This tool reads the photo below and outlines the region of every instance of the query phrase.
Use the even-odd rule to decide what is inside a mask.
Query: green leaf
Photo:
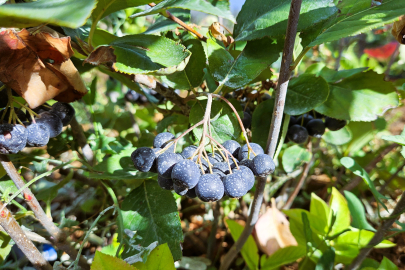
[[[5,174],[6,176],[6,172],[3,166],[0,164],[0,178],[2,178]]]
[[[83,0],[79,1],[73,0],[40,0],[34,2],[14,4],[2,5],[0,7],[0,27],[12,27],[23,28],[37,26],[44,23],[49,24],[73,28],[76,28],[82,26],[90,15],[96,4],[96,0]]]
[[[133,264],[138,270],[175,270],[173,258],[170,251],[169,247],[166,242],[165,244],[160,245],[152,250],[152,251],[147,258],[147,259],[146,263],[140,262]]]
[[[190,90],[201,85],[204,75],[204,69],[206,65],[206,56],[201,41],[195,39],[191,39],[184,42],[184,46],[186,46],[187,50],[191,52],[191,56],[187,65],[183,71],[180,71],[164,77],[162,77],[163,82],[167,83],[171,87],[175,89],[179,89]]]
[[[98,0],[97,6],[94,10],[91,17],[92,17],[93,23],[96,23],[103,18],[114,12],[131,7],[134,7],[144,5],[151,3],[146,0]]]
[[[283,47],[283,42],[278,42],[269,38],[265,38],[258,40],[248,42],[242,52],[234,59],[233,55],[222,46],[213,38],[209,38],[207,41],[207,47],[209,66],[209,70],[212,76],[222,85],[228,86],[233,89],[245,86],[247,84],[258,77],[262,72],[278,59]]]
[[[385,0],[381,5],[372,7],[369,4],[368,8],[364,9],[365,5],[364,6],[365,1],[358,1],[361,5],[354,6],[347,5],[338,16],[332,18],[324,24],[316,28],[316,35],[314,35],[308,47],[312,47],[324,43],[340,39],[348,36],[353,35],[388,24],[398,19],[398,17],[405,13],[405,2],[394,0]]]
[[[258,249],[256,244],[252,236],[250,234],[247,240],[243,246],[241,250],[241,253],[245,261],[249,268],[250,269],[255,270],[253,269],[258,269],[259,264],[259,260]],[[228,227],[235,242],[236,242],[242,233],[244,227],[236,222],[236,221],[228,219],[226,221]]]
[[[290,246],[278,250],[268,258],[261,268],[263,270],[271,270],[284,265],[294,262],[299,259],[305,256],[306,255],[306,251],[305,246]]]
[[[144,16],[158,13],[174,8],[178,8],[198,11],[218,16],[229,20],[235,23],[235,20],[229,9],[229,1],[223,0],[217,1],[195,0],[164,0],[153,7],[142,12],[134,14],[130,17]],[[226,2],[225,5],[220,2]],[[228,8],[224,9],[226,5]]]
[[[227,140],[233,139],[234,140],[238,139],[241,133],[241,129],[238,122],[237,118],[230,107],[226,103],[219,101],[212,101],[211,118],[211,130],[213,138],[220,143],[222,143]],[[190,124],[193,125],[201,121],[203,118],[207,101],[203,100],[204,101],[196,102],[191,109],[189,117]],[[199,126],[192,131],[197,138],[201,138],[203,127]]]
[[[312,247],[313,244],[314,246],[314,241],[312,236],[313,232],[312,232],[307,214],[305,212],[301,212],[301,218],[303,225],[304,233],[306,241],[307,248],[307,252],[310,252],[309,245],[310,242]]]
[[[109,270],[113,269],[132,270],[137,270],[136,268],[130,265],[121,259],[96,251],[96,253],[93,262],[91,266],[91,270]]]
[[[382,139],[396,143],[400,145],[405,146],[405,136],[401,135],[390,136],[386,135],[387,136],[382,136]]]
[[[322,104],[315,108],[316,111],[330,117],[343,120],[362,121],[371,121],[376,120],[378,115],[383,115],[388,109],[397,107],[399,103],[398,97],[393,84],[384,80],[384,75],[371,71],[356,74],[335,84],[330,84],[330,93],[328,99]]]
[[[158,123],[156,129],[157,133],[161,133],[164,132],[167,127],[171,125],[188,125],[189,121],[187,120],[189,119],[187,116],[178,114],[174,114],[166,117]]]
[[[291,0],[247,0],[241,10],[237,17],[237,23],[234,30],[234,37],[236,41],[259,39],[266,36],[271,37],[275,37],[285,35],[287,26],[288,15],[290,10]],[[336,14],[338,10],[334,5],[330,5],[330,1],[326,0],[320,0],[316,1],[310,0],[303,0],[299,20],[298,31],[301,31],[317,23],[325,20],[334,14]]]
[[[366,68],[368,67],[345,70],[335,71],[337,70],[330,69],[326,67],[322,64],[320,62],[309,67],[305,72],[306,73],[310,74],[314,74],[318,76],[322,76],[328,83],[333,83],[345,78],[349,77],[354,75],[365,71],[369,68]],[[324,66],[322,69],[320,69],[315,65],[319,65]]]
[[[299,115],[307,112],[311,110],[326,101],[328,97],[329,93],[329,87],[327,82],[322,77],[318,77],[314,75],[305,73],[300,76],[296,78],[291,79],[289,84],[286,98],[285,109],[285,113],[291,115]]]
[[[363,229],[372,231],[376,231],[368,222],[366,218],[365,211],[364,207],[360,200],[352,193],[348,191],[344,191],[345,196],[347,200],[349,209],[352,217],[352,226],[355,227],[359,229]]]
[[[350,224],[350,211],[348,207],[346,199],[343,196],[336,188],[332,187],[332,192],[329,204],[330,206],[329,219],[331,219],[332,214],[336,215],[336,219],[330,232],[329,236],[331,236],[341,232],[346,229],[349,228]],[[329,224],[330,227],[333,224]]]
[[[394,263],[384,256],[378,269],[376,270],[398,270],[398,268]]]
[[[300,166],[304,163],[310,161],[313,154],[306,149],[298,145],[294,145],[289,147],[284,151],[282,158],[282,163],[284,170],[288,173],[290,173]]]
[[[324,201],[314,193],[311,193],[310,213],[316,216],[326,223],[328,223],[329,217],[330,208],[329,207],[326,203],[325,201]]]
[[[291,221],[296,222],[299,226],[301,230],[303,230],[302,213],[306,214],[310,224],[311,229],[314,233],[312,237],[315,240],[314,234],[322,235],[326,235],[328,224],[323,220],[306,210],[300,209],[291,209],[289,210],[283,210],[283,211],[290,219],[290,228],[291,226]]]
[[[348,126],[345,126],[345,127],[337,131],[333,131],[327,130],[323,136],[322,135],[322,139],[326,141],[328,143],[336,145],[342,145],[348,143],[352,138],[352,134]]]
[[[321,257],[316,265],[316,266],[315,270],[332,270],[334,269],[335,255],[335,251],[333,247],[331,247],[323,253],[322,257]]]
[[[376,200],[380,203],[382,207],[388,211],[387,207],[385,205],[382,201],[383,200],[387,199],[387,198],[377,191],[373,182],[370,178],[367,172],[353,159],[349,157],[345,157],[340,160],[341,164],[351,171],[356,175],[362,177],[365,182],[368,186],[370,190],[373,194]]]
[[[120,37],[111,42],[108,46],[100,46],[91,53],[85,61],[95,65],[98,65],[106,63],[112,66],[115,71],[128,74],[148,74],[167,75],[184,69],[188,62],[191,54],[185,47],[168,38],[157,36],[140,34],[138,35],[131,35]]]
[[[161,189],[157,182],[153,180],[144,181],[142,185],[135,189],[127,195],[122,204],[122,212],[124,223],[124,228],[128,229],[132,231],[136,231],[136,242],[142,246],[147,246],[153,242],[158,241],[159,244],[167,243],[171,251],[175,261],[179,260],[182,256],[180,243],[183,241],[183,237],[179,215],[174,198],[171,191]],[[136,250],[125,248],[122,256],[125,258],[137,254]]]
[[[179,25],[176,22],[161,15],[158,15],[158,16],[154,23],[149,27],[147,31],[144,32],[144,34],[152,34],[157,33],[164,32],[176,29]],[[169,12],[174,16],[175,16],[187,24],[189,24],[191,17],[190,12],[189,10],[179,9],[170,9]]]
[[[368,245],[369,241],[374,237],[374,232],[371,232],[366,230],[362,230],[354,229],[353,227],[352,231],[349,231],[342,234],[335,240],[335,245],[336,251],[339,250],[343,251],[345,247],[350,246],[357,247],[355,248],[360,249]],[[395,246],[395,244],[387,240],[384,240],[374,247],[376,248],[389,248]],[[352,257],[357,257],[354,253]]]
[[[267,143],[267,139],[271,122],[274,105],[274,99],[269,99],[260,103],[256,108],[253,113],[252,118],[252,141],[260,145],[265,148]]]

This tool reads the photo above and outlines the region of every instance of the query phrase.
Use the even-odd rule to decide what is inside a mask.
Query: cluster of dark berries
[[[126,101],[130,102],[134,104],[143,105],[148,103],[149,101],[147,97],[133,90],[129,89],[127,93],[126,93],[124,97]],[[151,89],[144,89],[145,93],[150,95],[157,99],[158,103],[159,102],[163,101],[164,97],[155,91]]]
[[[157,135],[154,140],[153,145],[154,148],[144,147],[138,148],[132,153],[131,158],[135,166],[139,171],[146,172],[153,172],[158,174],[158,184],[164,189],[169,190],[173,190],[178,194],[187,196],[191,198],[197,197],[205,202],[210,202],[219,200],[225,195],[235,199],[244,196],[253,186],[255,181],[255,176],[265,177],[275,170],[275,165],[271,157],[265,154],[261,146],[254,143],[250,143],[251,151],[247,144],[242,146],[238,142],[231,140],[225,141],[222,146],[228,151],[208,153],[206,158],[202,158],[198,161],[198,147],[194,146],[185,147],[181,153],[175,153],[174,144],[175,137],[172,133],[165,132]],[[227,159],[227,153],[232,156]]]
[[[338,120],[333,118],[327,117],[317,113],[314,113],[314,116],[309,114],[305,114],[300,116],[291,116],[287,133],[286,142],[291,141],[298,144],[304,143],[308,138],[309,136],[319,138],[324,134],[326,128],[332,131],[336,131],[341,129],[347,124],[347,120]]]
[[[20,108],[13,108],[14,113],[22,124],[10,124],[13,123],[17,123],[14,121],[10,121],[10,116],[12,109],[10,108],[5,108],[0,111],[0,154],[15,154],[27,147],[41,147],[47,145],[49,139],[58,136],[62,131],[63,126],[67,126],[74,116],[76,111],[74,109],[70,104],[57,102],[51,106],[43,105],[33,110],[33,111],[38,114],[33,120],[28,112],[24,113]],[[0,105],[6,106],[2,102]]]

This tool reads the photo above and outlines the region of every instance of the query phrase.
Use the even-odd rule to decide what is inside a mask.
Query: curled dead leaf
[[[60,37],[51,29],[45,27],[33,32],[24,29],[19,32],[9,29],[0,32],[0,80],[15,91],[27,101],[28,105],[32,108],[36,108],[51,99],[64,102],[72,102],[79,99],[87,93],[87,89],[84,84],[77,70],[69,58],[74,54],[70,44],[70,37]]]
[[[393,27],[391,32],[392,34],[398,42],[405,45],[405,15],[404,15],[399,18],[399,21],[394,22]]]

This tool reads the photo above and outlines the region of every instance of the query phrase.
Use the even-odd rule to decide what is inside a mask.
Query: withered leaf
[[[51,29],[44,27],[34,33],[24,29],[19,32],[9,29],[0,32],[0,80],[15,91],[25,99],[31,108],[35,108],[51,99],[63,102],[72,102],[81,98],[81,97],[88,92],[78,72],[69,58],[74,54],[70,44],[70,37],[60,37]]]
[[[405,15],[404,15],[400,17],[399,21],[394,22],[393,27],[391,32],[398,42],[405,45]]]

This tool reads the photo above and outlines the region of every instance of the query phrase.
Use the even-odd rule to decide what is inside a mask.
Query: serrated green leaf
[[[235,19],[229,9],[229,3],[227,0],[212,1],[202,0],[164,0],[153,7],[144,11],[144,12],[137,13],[131,16],[132,17],[144,16],[159,13],[166,10],[174,8],[193,10],[218,16],[229,20],[235,23]],[[226,10],[225,7],[228,7]],[[226,4],[222,3],[225,2]]]
[[[352,138],[352,134],[349,127],[347,126],[345,126],[345,127],[337,131],[333,131],[327,130],[323,136],[322,135],[322,139],[326,141],[328,143],[336,145],[342,145],[348,143]]]
[[[310,161],[313,154],[306,149],[298,145],[294,145],[289,147],[284,151],[282,158],[282,163],[284,170],[288,173],[290,173],[300,166],[304,163]]]
[[[277,37],[285,34],[286,32],[288,16],[291,4],[291,0],[259,0],[247,0],[241,10],[237,17],[237,24],[235,25],[234,36],[236,41],[259,39],[265,37]],[[299,19],[298,30],[299,32],[317,23],[325,20],[334,14],[336,14],[338,10],[329,0],[320,0],[316,1],[310,0],[303,0]]]
[[[331,197],[329,203],[330,209],[329,216],[329,220],[331,220],[331,216],[334,215],[336,216],[336,219],[331,230],[330,231],[329,236],[331,236],[339,233],[343,231],[348,228],[349,228],[350,224],[350,211],[346,200],[343,196],[336,188],[332,187],[332,192]],[[328,224],[329,228],[333,224]]]
[[[307,112],[311,110],[326,101],[328,97],[329,93],[329,88],[328,84],[324,78],[320,77],[310,74],[302,74],[300,77],[294,78],[289,82],[285,106],[285,113],[291,115],[299,115]]]
[[[91,270],[109,270],[113,269],[132,270],[137,270],[136,268],[130,265],[121,259],[96,251],[95,257],[93,262],[91,266]]]
[[[241,250],[241,254],[249,268],[250,269],[258,269],[259,263],[259,252],[256,244],[252,236],[250,235],[247,240],[243,246]],[[244,227],[236,222],[236,221],[228,219],[226,221],[228,227],[235,242],[237,241],[242,233]]]
[[[82,26],[90,15],[96,4],[96,0],[84,0],[80,1],[72,0],[41,0],[33,2],[3,5],[0,6],[0,27],[12,27],[23,28],[37,26],[43,23],[73,28],[76,28]]]
[[[164,37],[140,34],[138,35],[130,35],[121,37],[116,39],[107,46],[101,46],[94,50],[89,56],[86,61],[92,64],[97,65],[106,63],[111,64],[114,69],[118,72],[129,74],[148,74],[167,75],[178,71],[182,71],[186,66],[189,60],[191,53],[182,46],[174,41]]]
[[[191,39],[184,42],[184,46],[191,52],[191,56],[185,69],[167,76],[162,77],[162,81],[166,83],[171,87],[175,89],[179,89],[190,90],[201,85],[204,75],[204,69],[206,65],[206,56],[201,41],[195,39]]]
[[[139,270],[175,270],[173,258],[170,251],[169,247],[166,242],[165,244],[160,245],[152,250],[152,251],[147,258],[147,259],[146,263],[140,262],[138,262],[132,265],[135,267]]]
[[[270,256],[262,266],[261,270],[269,270],[276,269],[281,266],[294,262],[299,259],[305,256],[306,255],[306,251],[305,246],[291,246],[280,249]]]
[[[237,140],[242,132],[237,118],[231,109],[226,103],[219,101],[214,100],[212,103],[211,116],[211,130],[213,138],[220,143],[230,139]],[[191,109],[189,117],[190,124],[193,125],[201,121],[203,118],[207,101],[203,100],[204,101],[196,102]],[[201,138],[203,127],[199,126],[192,131],[197,138]]]
[[[330,93],[328,99],[323,103],[315,108],[316,111],[330,117],[343,120],[360,121],[371,121],[376,120],[379,115],[383,115],[387,110],[398,106],[399,102],[398,96],[392,83],[385,81],[383,74],[378,74],[373,71],[369,71],[356,74],[335,84],[330,84]]]
[[[352,223],[351,225],[356,228],[361,229],[373,231],[376,231],[368,222],[366,218],[365,211],[364,207],[360,200],[354,194],[350,192],[345,190],[344,193],[347,200],[350,213],[352,217]]]
[[[370,29],[376,28],[392,22],[398,19],[398,17],[405,13],[405,2],[394,0],[386,0],[381,3],[381,5],[371,7],[371,5],[364,9],[365,5],[365,1],[358,1],[359,5],[355,6],[348,6],[343,9],[343,12],[337,16],[331,19],[316,29],[316,34],[311,36],[308,48],[317,45],[360,33]]]
[[[161,15],[156,15],[158,16],[154,23],[143,33],[146,34],[152,34],[157,33],[164,32],[176,29],[179,25],[176,22]],[[191,10],[177,9],[171,9],[169,10],[168,10],[171,14],[187,24],[189,24],[191,18],[190,11]]]
[[[151,1],[143,0],[98,0],[97,6],[92,13],[92,17],[93,23],[96,23],[103,18],[114,12],[124,9],[143,5],[147,5]],[[159,2],[159,0],[158,1],[155,2]]]
[[[210,37],[207,41],[207,47],[209,66],[209,70],[214,79],[222,85],[235,89],[244,86],[254,80],[267,68],[278,59],[283,47],[283,43],[269,38],[265,38],[258,40],[248,42],[242,52],[234,59],[233,55],[229,52],[214,39]]]
[[[171,251],[175,261],[179,260],[182,254],[180,244],[183,240],[183,235],[181,227],[179,215],[175,201],[171,191],[161,189],[157,182],[153,180],[144,181],[142,185],[135,189],[129,194],[126,197],[122,204],[122,212],[124,223],[124,228],[132,231],[136,231],[136,235],[140,237],[136,241],[142,246],[147,246],[153,242],[158,241],[159,244],[167,243]],[[137,253],[136,251],[125,247],[122,257],[126,258]]]
[[[274,105],[274,99],[269,99],[261,103],[257,107],[254,111],[252,117],[252,141],[261,145],[264,149],[267,143],[267,139],[271,122]]]

